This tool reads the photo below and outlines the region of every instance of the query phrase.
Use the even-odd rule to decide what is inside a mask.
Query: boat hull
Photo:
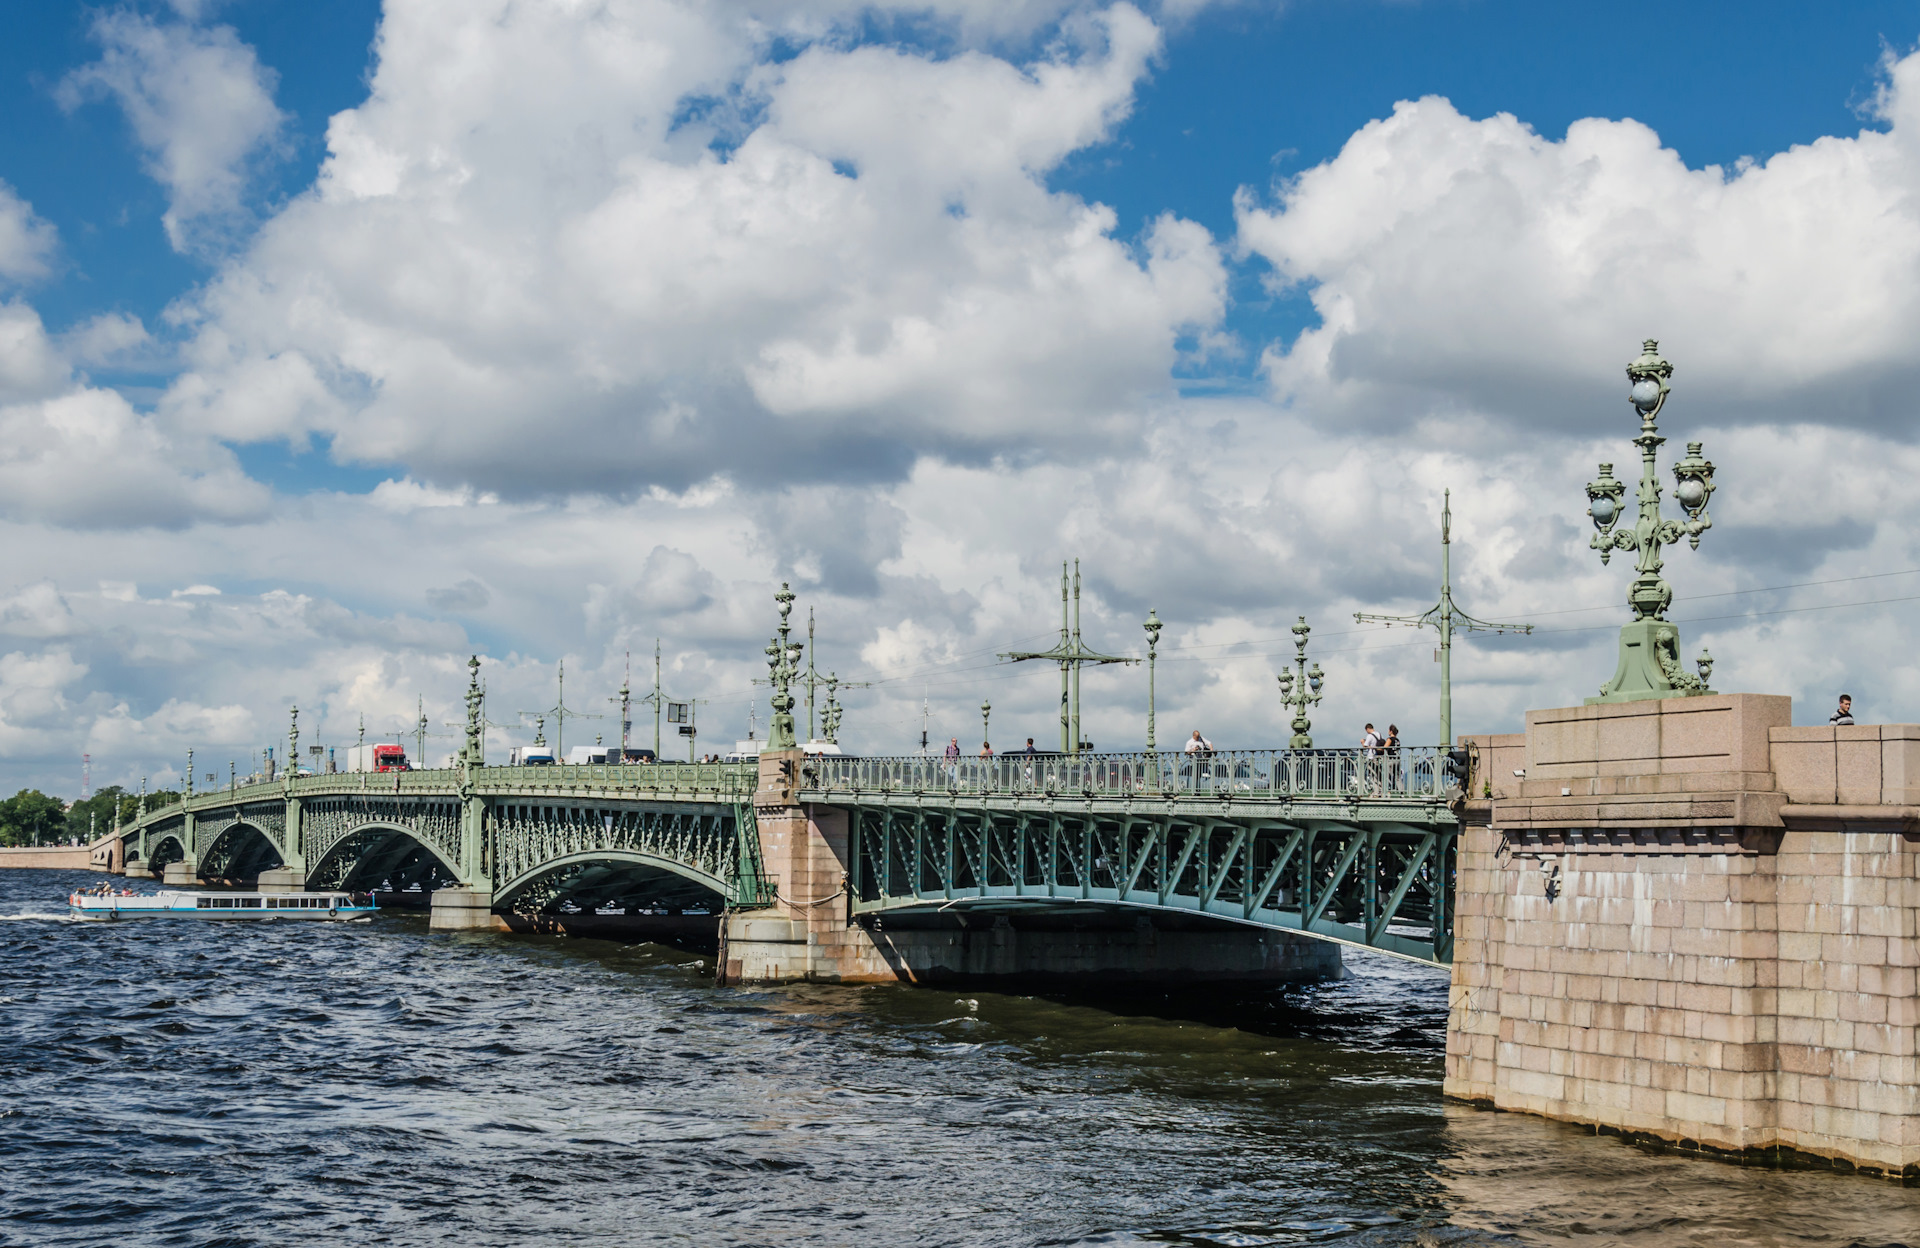
[[[147,894],[75,894],[68,897],[70,917],[108,921],[138,918],[178,918],[208,920],[278,920],[341,921],[373,915],[378,909],[368,895],[311,893],[271,894],[161,891]]]

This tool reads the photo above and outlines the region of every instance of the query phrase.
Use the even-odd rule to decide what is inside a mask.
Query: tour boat
[[[189,917],[205,919],[348,919],[376,913],[377,907],[372,895],[337,892],[196,892],[165,890],[150,893],[114,892],[77,892],[69,895],[70,916],[77,918]]]

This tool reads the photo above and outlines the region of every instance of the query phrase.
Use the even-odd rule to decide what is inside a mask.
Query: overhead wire
[[[956,668],[953,664],[1050,635],[1053,629],[994,645],[961,652],[945,660],[924,663],[904,673],[877,678],[870,683],[877,687],[918,680],[926,686],[947,688],[1010,679],[1022,674],[1015,665],[999,660]],[[1676,624],[1706,623],[1919,602],[1920,594],[1857,601],[1755,610],[1674,620]],[[1920,574],[1920,567],[1761,587],[1676,596],[1675,602],[1711,600]],[[1259,646],[1279,642],[1293,645],[1289,636],[1159,647],[1162,656],[1161,662],[1179,664],[1208,661],[1196,651]],[[1430,645],[1426,640],[1315,649],[1321,655],[1380,651]],[[1618,603],[1517,613],[1550,616],[1618,609]],[[1615,624],[1603,624],[1532,630],[1537,634],[1558,635],[1611,630]],[[755,700],[759,696],[750,689],[743,693],[711,699],[709,706],[738,706]],[[1316,635],[1320,639],[1379,634],[1383,628],[1329,630]],[[1286,649],[1273,651],[1250,650],[1219,657],[1237,659],[1285,657]]]

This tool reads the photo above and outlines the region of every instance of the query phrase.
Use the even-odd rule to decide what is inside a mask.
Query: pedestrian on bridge
[[[983,760],[989,760],[993,758],[994,753],[989,742],[983,741],[979,757]]]
[[[1202,786],[1203,777],[1210,779],[1212,768],[1206,760],[1210,760],[1214,750],[1213,743],[1202,736],[1201,732],[1195,729],[1183,748],[1183,752],[1192,757],[1192,787],[1197,792]]]
[[[1383,767],[1388,787],[1397,790],[1399,787],[1401,742],[1397,726],[1390,723],[1382,745]]]
[[[1362,745],[1364,764],[1364,772],[1362,782],[1362,790],[1380,791],[1380,753],[1383,741],[1370,721],[1365,724]]]
[[[950,783],[957,784],[958,763],[961,757],[961,751],[957,741],[957,737],[953,737],[945,751],[945,755]]]
[[[1849,694],[1843,693],[1839,696],[1837,710],[1830,716],[1829,725],[1852,725],[1854,721],[1852,713],[1852,699]]]

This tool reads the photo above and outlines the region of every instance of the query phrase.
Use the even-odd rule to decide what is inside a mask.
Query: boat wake
[[[65,913],[45,912],[29,912],[25,913],[0,915],[0,921],[78,921],[72,915]]]

